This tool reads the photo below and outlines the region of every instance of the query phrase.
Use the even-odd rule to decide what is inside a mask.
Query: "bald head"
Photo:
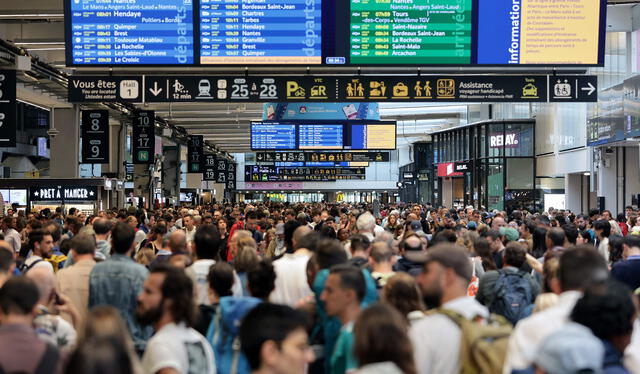
[[[491,227],[494,230],[498,230],[502,227],[505,227],[506,225],[506,224],[505,220],[501,217],[498,216],[494,218],[492,222]]]
[[[27,277],[34,281],[37,286],[40,296],[39,303],[43,305],[47,305],[51,299],[53,291],[55,287],[55,277],[51,270],[47,268],[43,267],[35,267],[31,269],[26,273]]]
[[[300,226],[296,229],[295,230],[292,239],[293,248],[298,249],[298,243],[300,243],[300,239],[304,236],[311,232],[311,229],[306,225],[302,226]]]
[[[185,232],[182,230],[177,230],[170,234],[168,246],[173,254],[186,253],[187,238]]]

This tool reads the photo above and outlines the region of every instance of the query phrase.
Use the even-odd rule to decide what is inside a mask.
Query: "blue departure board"
[[[253,123],[251,126],[251,150],[291,150],[296,149],[296,125],[288,124],[273,124]]]
[[[70,18],[70,36],[67,52],[73,65],[170,65],[194,64],[193,0],[71,0],[69,4]]]
[[[343,142],[343,125],[339,124],[304,124],[299,126],[299,149],[303,150],[332,149],[342,149],[344,145]]]
[[[322,64],[322,0],[200,0],[200,63],[204,65],[209,64]]]

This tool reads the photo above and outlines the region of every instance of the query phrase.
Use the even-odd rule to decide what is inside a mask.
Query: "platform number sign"
[[[109,139],[109,119],[107,110],[83,110],[81,114],[82,163],[89,164],[104,164],[109,163],[109,152],[110,148]]]
[[[227,177],[228,160],[220,158],[216,160],[216,183],[226,183]]]
[[[227,165],[227,174],[225,188],[228,190],[235,190],[236,186],[236,164],[232,163],[233,162],[228,162]]]
[[[202,135],[192,135],[188,137],[188,168],[187,173],[202,173],[203,171],[202,165],[203,151],[203,146],[204,140]]]
[[[210,154],[204,155],[203,181],[215,181],[216,179],[216,159],[215,155]]]
[[[154,125],[155,111],[135,111],[133,119],[133,131],[132,142],[133,164],[151,164],[154,162],[155,148],[155,134]]]

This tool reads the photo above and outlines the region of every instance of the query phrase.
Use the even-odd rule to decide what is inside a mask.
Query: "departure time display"
[[[288,65],[305,66],[330,65],[374,66],[457,66],[484,65],[501,66],[524,65],[603,65],[606,10],[606,0],[303,0],[65,0],[66,62],[72,66],[111,65],[274,66]]]

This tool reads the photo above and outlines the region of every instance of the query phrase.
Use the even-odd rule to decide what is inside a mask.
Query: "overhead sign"
[[[256,152],[256,161],[261,162],[389,162],[391,153],[382,151],[381,152],[369,151],[356,151],[348,152],[343,152]]]
[[[11,70],[0,70],[0,147],[15,147],[16,145],[17,120],[16,93],[16,72]]]
[[[68,87],[68,101],[73,103],[96,102],[142,102],[143,98],[143,76],[73,76],[69,78]]]
[[[465,175],[461,172],[456,172],[455,169],[455,163],[451,162],[447,163],[441,163],[437,165],[437,176],[440,177],[457,177]]]
[[[204,140],[202,135],[190,135],[188,138],[188,165],[187,173],[202,173],[202,164],[203,150]]]
[[[49,187],[34,187],[30,188],[30,201],[54,201],[58,202],[67,201],[97,201],[97,186],[77,187],[71,187],[51,186]]]
[[[459,173],[471,173],[473,165],[474,164],[470,161],[466,162],[455,162],[454,165],[454,172]]]
[[[349,119],[358,109],[350,107],[350,103],[375,102],[544,102],[552,101],[573,102],[597,102],[597,84],[595,76],[562,76],[560,85],[557,81],[558,77],[535,75],[500,75],[458,76],[454,75],[388,76],[262,76],[239,76],[235,77],[202,75],[198,76],[144,76],[144,87],[140,87],[143,77],[108,77],[86,76],[72,77],[69,86],[69,102],[82,102],[126,101],[131,102],[269,102],[278,101],[301,102],[343,102],[345,114]],[[96,89],[97,81],[108,88]],[[571,86],[570,92],[564,84],[565,79]],[[277,108],[273,108],[274,118]]]
[[[229,163],[227,159],[222,158],[218,158],[216,161],[216,182],[219,183],[226,183],[228,178],[228,174],[227,172]]]
[[[226,182],[225,186],[226,190],[235,190],[236,188],[236,164],[232,163],[233,162],[228,162],[227,165],[226,178]]]
[[[267,103],[263,104],[263,120],[273,121],[294,120],[380,120],[379,103],[368,103],[364,102],[358,103],[338,103],[316,102],[280,102],[278,103]]]
[[[252,165],[245,165],[245,181],[267,182],[272,181],[325,181],[348,180],[361,180],[365,179],[366,168],[320,168],[306,167],[298,168]]]
[[[554,102],[576,101],[581,102],[597,102],[597,76],[549,76],[550,86],[549,101]]]
[[[133,115],[133,131],[132,142],[133,164],[151,164],[154,162],[155,148],[155,111],[136,111]]]
[[[83,110],[81,116],[82,158],[82,163],[91,164],[98,164],[109,163],[110,144],[109,141],[109,119],[107,110]]]
[[[216,181],[216,156],[212,154],[204,155],[203,178],[204,181]]]

